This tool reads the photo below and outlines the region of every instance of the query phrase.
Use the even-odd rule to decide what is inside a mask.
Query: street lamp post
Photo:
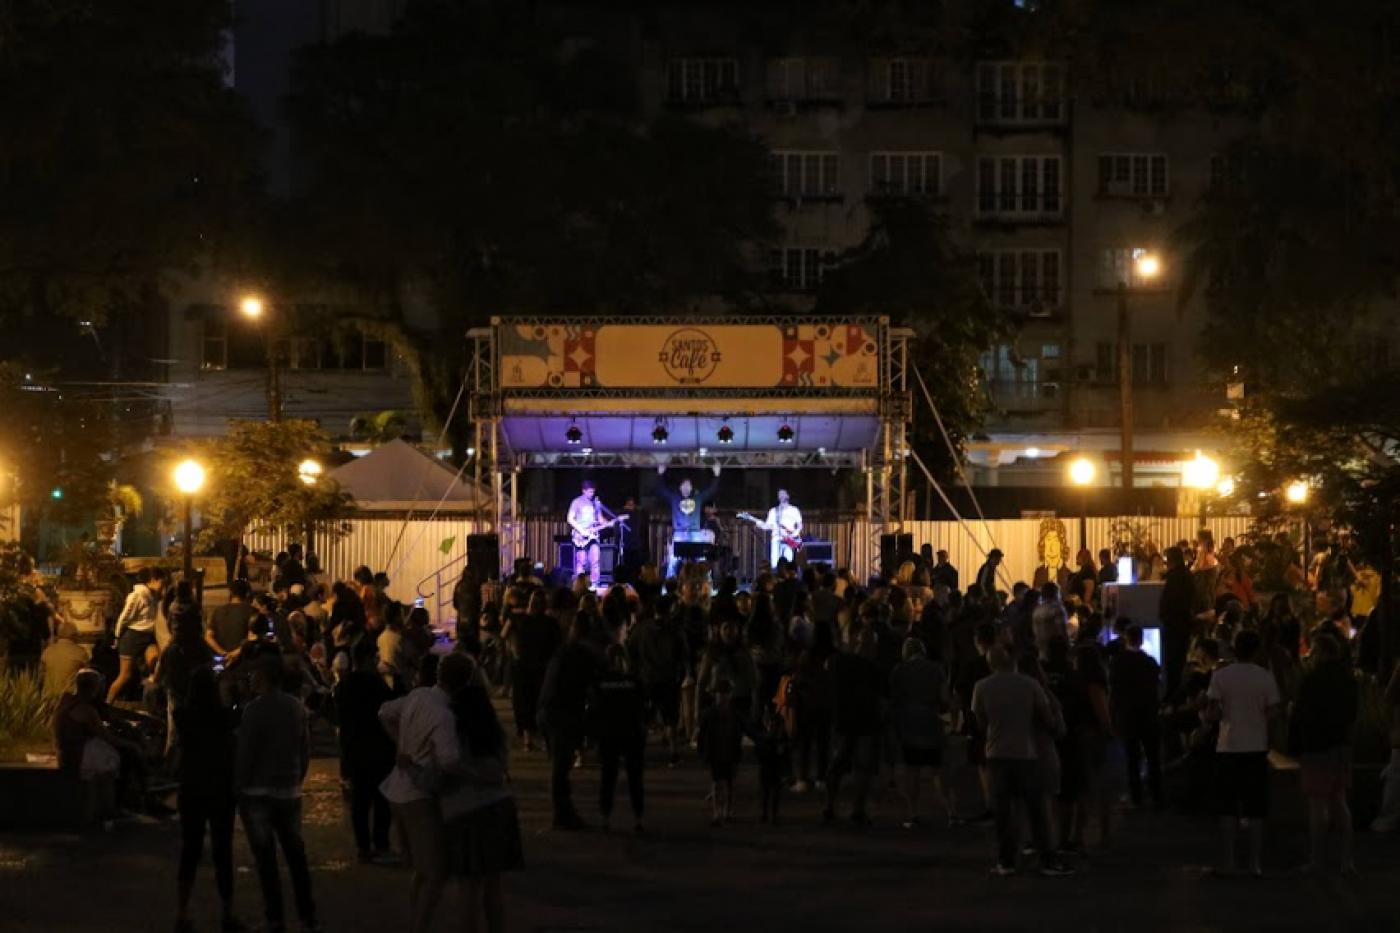
[[[185,580],[193,580],[192,506],[194,497],[203,486],[205,479],[205,469],[197,462],[191,459],[186,459],[177,466],[174,472],[175,483],[180,492],[184,494],[184,528],[183,575]]]
[[[1300,515],[1302,552],[1301,568],[1305,580],[1310,565],[1311,531],[1305,508],[1309,497],[1309,486],[1306,481],[1300,479],[1289,483],[1284,490],[1285,500],[1291,505],[1297,508]]]
[[[323,466],[313,458],[307,458],[298,465],[298,476],[301,482],[308,487],[315,486],[323,472]],[[305,525],[306,557],[310,556],[314,550],[314,523],[309,519]]]
[[[1134,462],[1133,439],[1134,405],[1131,336],[1128,299],[1130,280],[1134,283],[1150,282],[1160,274],[1161,266],[1157,257],[1145,250],[1134,250],[1131,259],[1131,266],[1126,279],[1119,282],[1117,316],[1117,360],[1120,406],[1121,477],[1125,507],[1130,507],[1134,481]]]
[[[1087,510],[1088,488],[1094,481],[1096,474],[1094,462],[1084,457],[1078,457],[1070,463],[1068,473],[1071,483],[1079,488],[1080,496],[1079,537],[1081,549],[1088,548],[1087,531]]]
[[[250,294],[244,297],[239,304],[240,312],[251,321],[258,322],[268,317],[263,329],[267,367],[266,382],[266,395],[268,410],[268,421],[275,423],[280,422],[282,407],[279,366],[276,354],[276,337],[272,320],[265,302],[260,296]]]
[[[1216,489],[1220,479],[1219,467],[1216,461],[1197,450],[1193,459],[1185,463],[1182,473],[1182,481],[1184,485],[1197,491],[1199,504],[1198,509],[1200,525],[1204,526],[1206,518],[1206,496],[1210,490]]]

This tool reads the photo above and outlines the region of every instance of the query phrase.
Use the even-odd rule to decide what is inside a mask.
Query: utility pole
[[[1130,507],[1134,476],[1133,430],[1134,409],[1131,336],[1128,303],[1128,284],[1120,281],[1118,291],[1117,324],[1117,361],[1120,408],[1120,441],[1121,473],[1124,507]]]

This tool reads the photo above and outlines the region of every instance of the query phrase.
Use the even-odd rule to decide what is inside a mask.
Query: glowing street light
[[[1206,490],[1216,487],[1221,478],[1218,463],[1198,450],[1193,458],[1184,465],[1182,475],[1182,481],[1184,485],[1199,490]]]
[[[188,496],[193,496],[201,490],[205,481],[205,471],[202,465],[192,459],[186,459],[178,464],[174,472],[174,479],[177,489]]]
[[[1285,489],[1285,498],[1290,504],[1297,505],[1302,505],[1306,503],[1309,495],[1309,487],[1305,480],[1297,480],[1290,483]]]
[[[1087,530],[1087,515],[1088,487],[1095,481],[1096,469],[1094,462],[1082,456],[1071,461],[1068,468],[1068,475],[1071,483],[1080,488],[1080,506],[1079,535],[1081,548],[1088,547]]]
[[[1096,475],[1096,467],[1092,461],[1080,456],[1071,462],[1068,469],[1068,473],[1071,483],[1077,486],[1087,486],[1093,483]]]
[[[240,312],[246,317],[255,320],[261,318],[265,310],[265,305],[263,299],[259,296],[250,294],[242,298],[239,305]]]
[[[192,505],[194,496],[203,488],[205,480],[205,471],[201,464],[192,459],[186,459],[176,466],[173,477],[176,487],[185,497],[184,526],[183,573],[185,580],[193,580]]]
[[[1134,265],[1137,276],[1143,280],[1153,280],[1161,273],[1161,261],[1157,255],[1146,250],[1134,250]]]
[[[309,458],[302,461],[298,467],[298,476],[301,482],[307,486],[311,486],[316,484],[323,472],[323,467],[318,461]]]
[[[1234,494],[1236,487],[1235,480],[1231,477],[1227,476],[1219,480],[1216,486],[1216,491],[1219,496],[1223,498],[1229,498]]]

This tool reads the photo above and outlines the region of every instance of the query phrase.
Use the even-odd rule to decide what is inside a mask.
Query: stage
[[[469,402],[475,437],[477,479],[493,491],[484,521],[497,537],[502,567],[521,555],[541,559],[555,542],[540,540],[519,509],[521,475],[531,469],[593,477],[610,470],[665,470],[675,483],[682,472],[697,483],[717,466],[730,475],[748,470],[812,471],[851,478],[861,495],[852,514],[829,531],[833,562],[865,575],[878,563],[880,536],[904,521],[908,421],[912,403],[906,380],[908,330],[891,327],[887,318],[743,317],[633,317],[629,318],[499,318],[470,333]],[[796,503],[804,509],[832,509],[834,501]],[[773,504],[744,500],[742,504],[765,511]]]

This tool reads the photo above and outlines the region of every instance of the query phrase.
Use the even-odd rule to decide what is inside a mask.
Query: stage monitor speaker
[[[909,532],[900,534],[881,534],[880,539],[880,568],[882,576],[893,578],[897,572],[900,562],[913,553],[913,536]]]
[[[834,544],[829,541],[814,541],[804,541],[802,551],[808,564],[819,563],[834,566]]]
[[[501,576],[499,535],[494,534],[469,534],[467,538],[467,558],[469,567],[477,574],[478,579],[487,580],[499,580]]]
[[[567,569],[571,576],[574,563],[574,546],[571,539],[567,538],[560,540],[556,537],[556,556],[555,567]]]

